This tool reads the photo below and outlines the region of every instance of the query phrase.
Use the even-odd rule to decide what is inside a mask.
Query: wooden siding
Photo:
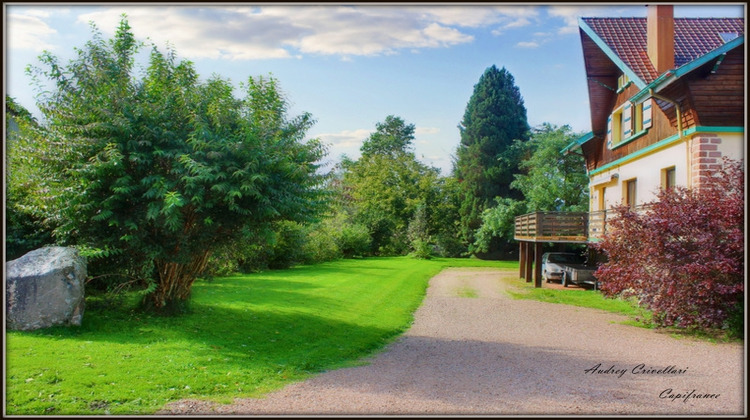
[[[742,48],[736,48],[728,53],[714,74],[709,73],[715,64],[712,62],[692,74],[687,84],[697,117],[696,125],[709,126],[743,126],[745,113],[744,100],[745,86],[745,62]]]
[[[592,170],[624,157],[641,149],[649,146],[663,139],[671,136],[677,133],[676,120],[674,106],[668,102],[656,100],[652,112],[653,125],[644,135],[626,144],[611,150],[607,146],[605,141],[599,141],[595,147],[599,150],[593,150],[586,156],[588,169]],[[615,109],[628,100],[633,95],[639,91],[632,85],[617,96],[617,100],[612,109]],[[686,121],[683,117],[683,125]],[[590,158],[593,162],[588,162]],[[683,126],[683,129],[688,127]]]

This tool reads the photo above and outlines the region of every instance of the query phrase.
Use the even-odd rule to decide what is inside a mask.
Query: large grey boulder
[[[6,263],[6,328],[12,330],[30,330],[58,325],[81,325],[84,309],[84,284],[87,274],[86,261],[75,248],[65,247],[45,247],[30,252],[17,259]]]

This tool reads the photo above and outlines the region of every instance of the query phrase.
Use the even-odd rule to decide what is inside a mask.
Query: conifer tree
[[[522,147],[514,146],[514,140],[525,142],[529,137],[529,128],[526,111],[520,91],[514,82],[514,78],[504,67],[500,70],[494,65],[486,69],[476,85],[467,105],[463,119],[459,126],[461,138],[454,167],[454,174],[460,183],[460,199],[461,235],[466,244],[472,244],[475,230],[481,225],[481,213],[494,202],[495,198],[523,199],[522,195],[516,190],[511,190],[511,184],[519,170],[518,165],[521,159]]]

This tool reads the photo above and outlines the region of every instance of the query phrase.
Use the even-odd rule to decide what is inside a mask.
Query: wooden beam
[[[525,257],[526,259],[524,242],[519,242],[519,276],[522,280],[524,278],[525,270]]]
[[[526,282],[532,282],[532,270],[533,254],[531,248],[533,243],[529,242],[524,242],[525,248],[526,259],[525,276]]]
[[[541,268],[542,252],[542,243],[535,243],[535,271],[534,276],[535,274],[534,280],[536,288],[542,288],[542,272]]]

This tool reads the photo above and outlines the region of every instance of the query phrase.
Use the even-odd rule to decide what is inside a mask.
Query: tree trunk
[[[192,284],[199,275],[203,272],[206,267],[210,253],[207,251],[193,257],[189,263],[179,263],[160,260],[155,260],[155,265],[157,270],[158,282],[156,289],[146,297],[146,304],[156,310],[161,311],[173,309],[183,309],[190,297]]]

